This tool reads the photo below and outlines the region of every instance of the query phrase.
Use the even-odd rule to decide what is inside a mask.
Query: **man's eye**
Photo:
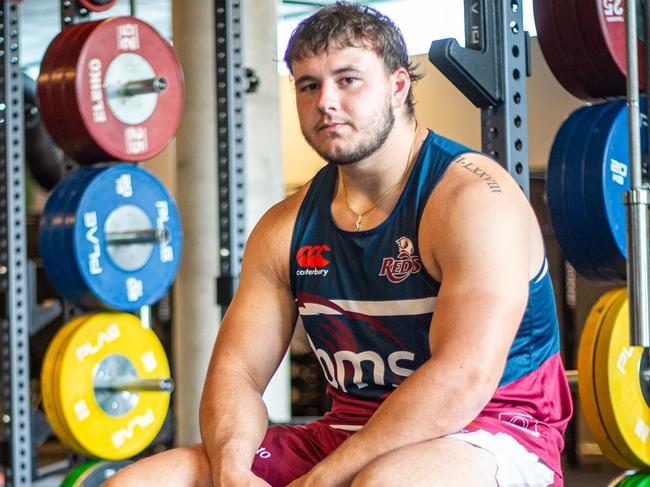
[[[318,84],[314,83],[310,83],[302,86],[299,89],[300,92],[307,93],[315,91],[318,89]]]
[[[355,84],[358,80],[357,78],[351,77],[346,77],[342,79],[342,84],[347,85],[351,85]]]

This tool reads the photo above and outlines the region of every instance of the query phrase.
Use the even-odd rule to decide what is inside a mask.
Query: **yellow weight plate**
[[[152,442],[164,422],[169,406],[170,393],[156,392],[122,393],[116,396],[116,401],[126,400],[130,408],[118,415],[104,409],[97,399],[94,388],[95,373],[108,363],[127,364],[140,379],[168,378],[170,373],[166,355],[160,342],[153,331],[143,327],[139,319],[129,313],[99,313],[89,318],[72,332],[61,350],[54,382],[62,408],[62,418],[77,442],[94,456],[111,460],[126,459],[138,454]]]
[[[626,298],[626,289],[617,289],[608,292],[599,298],[592,308],[585,323],[581,336],[578,353],[578,389],[581,407],[588,427],[594,439],[598,444],[604,455],[617,465],[624,468],[632,466],[631,462],[618,450],[605,430],[598,407],[594,382],[594,363],[596,340],[606,315],[613,305],[618,301]]]
[[[89,315],[83,315],[73,319],[62,326],[57,332],[49,344],[44,357],[41,372],[41,393],[43,404],[43,408],[51,428],[60,441],[69,448],[83,454],[87,453],[81,447],[71,436],[62,421],[58,410],[59,408],[54,393],[53,382],[55,365],[59,351],[65,340],[73,330],[87,319]]]
[[[617,300],[608,313],[604,321],[596,343],[594,371],[597,401],[605,429],[618,449],[629,459],[634,462],[634,466],[643,467],[650,465],[650,449],[647,442],[650,434],[650,409],[643,395],[639,371],[643,351],[643,347],[633,347],[629,345],[629,314],[627,299]]]
[[[55,351],[54,360],[54,367],[52,371],[52,392],[53,400],[57,415],[62,426],[64,436],[69,442],[68,446],[80,454],[87,457],[94,457],[91,453],[76,441],[73,433],[70,429],[63,416],[63,407],[59,393],[58,381],[60,366],[60,361],[61,353],[64,349],[72,333],[88,319],[95,315],[91,313],[82,315],[79,320],[73,320],[74,324],[69,327],[62,335]]]

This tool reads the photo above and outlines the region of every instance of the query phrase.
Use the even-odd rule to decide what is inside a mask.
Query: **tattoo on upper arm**
[[[463,157],[458,158],[455,162],[468,171],[478,176],[480,179],[485,180],[492,193],[501,193],[502,191],[498,182],[490,175],[485,171],[472,162]]]

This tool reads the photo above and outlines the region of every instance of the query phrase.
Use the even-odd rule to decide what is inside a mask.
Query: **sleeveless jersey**
[[[311,346],[323,369],[333,409],[325,417],[333,426],[345,429],[363,424],[387,396],[407,377],[430,357],[429,330],[440,284],[427,273],[420,261],[418,245],[419,222],[430,195],[454,159],[469,149],[441,136],[429,132],[397,204],[383,223],[367,231],[344,231],[336,225],[330,212],[337,179],[337,167],[329,164],[317,173],[301,205],[293,232],[290,269],[292,291]],[[502,378],[492,399],[480,414],[465,430],[484,429],[494,433],[508,432],[561,476],[559,454],[563,446],[562,435],[572,411],[570,394],[559,354],[559,334],[552,285],[545,261],[544,267],[529,284],[529,298],[525,313],[510,351]]]

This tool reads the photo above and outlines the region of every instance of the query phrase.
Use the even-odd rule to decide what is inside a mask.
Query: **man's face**
[[[331,49],[325,53],[294,62],[293,66],[298,114],[302,132],[308,142],[320,156],[329,162],[337,164],[350,164],[368,157],[381,147],[392,129],[395,119],[393,111],[392,93],[393,79],[386,71],[383,62],[375,52],[362,48],[349,47],[340,49]]]

